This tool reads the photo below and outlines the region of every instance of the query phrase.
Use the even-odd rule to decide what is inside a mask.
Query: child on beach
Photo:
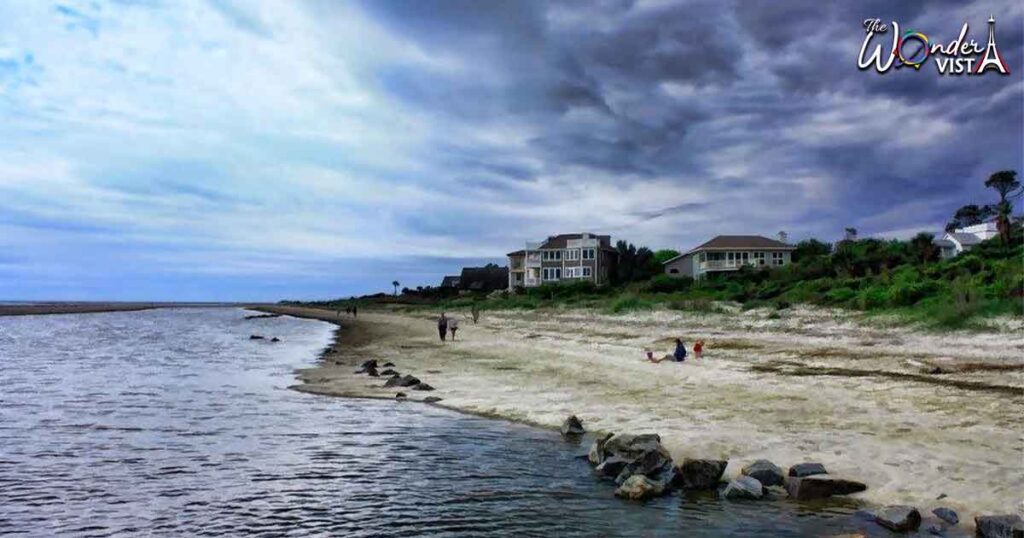
[[[448,328],[448,321],[443,311],[437,321],[437,326],[440,339],[443,343],[445,341]]]
[[[655,359],[652,351],[648,348],[644,347],[645,360],[654,363],[659,363],[667,360],[671,360],[677,362],[684,362],[686,355],[686,346],[678,337],[675,341],[675,349],[673,353],[665,355],[660,359]]]
[[[458,320],[455,318],[449,318],[448,324],[449,330],[451,334],[451,340],[454,341],[456,340],[456,332],[458,329]]]
[[[702,359],[702,353],[704,344],[704,340],[699,340],[695,342],[693,350],[695,359]]]

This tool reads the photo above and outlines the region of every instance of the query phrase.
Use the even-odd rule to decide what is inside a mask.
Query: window
[[[581,276],[584,277],[591,277],[592,275],[592,268],[588,266],[585,266],[577,268],[581,272]]]
[[[589,249],[582,249],[582,259],[586,260],[590,260],[595,259],[595,249],[591,248]]]
[[[772,252],[772,261],[773,265],[778,265],[780,266],[784,264],[783,253],[781,252]]]
[[[548,281],[561,279],[561,268],[543,268],[543,280]]]
[[[566,253],[566,260],[574,261],[580,259],[580,249],[570,249],[565,251]]]
[[[765,265],[765,252],[761,251],[757,252],[753,252],[752,254],[755,265]]]

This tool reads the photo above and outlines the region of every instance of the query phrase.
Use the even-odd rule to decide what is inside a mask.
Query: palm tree
[[[1017,178],[1017,172],[1013,170],[1003,170],[992,174],[985,182],[985,186],[996,190],[1000,197],[1000,202],[996,205],[997,221],[997,225],[1001,239],[1005,245],[1009,242],[1009,216],[1012,212],[1012,204],[1009,200],[1009,197],[1020,195],[1020,192],[1013,192],[1021,187],[1021,183]]]
[[[394,288],[394,295],[397,296],[398,294],[398,288],[400,285],[400,283],[396,280],[392,282],[392,284]]]

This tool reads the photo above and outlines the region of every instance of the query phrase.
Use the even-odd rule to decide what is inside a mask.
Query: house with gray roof
[[[940,259],[949,259],[969,250],[983,241],[997,236],[999,232],[995,221],[955,229],[951,232],[946,232],[942,238],[934,241],[935,245],[940,249]]]
[[[690,277],[698,280],[711,273],[736,271],[745,266],[759,268],[781,267],[790,264],[795,247],[782,241],[754,235],[720,235],[686,252],[663,263],[665,273],[672,277]]]
[[[548,283],[583,281],[589,281],[599,285],[608,284],[618,258],[617,252],[611,245],[611,237],[607,235],[598,235],[590,233],[574,233],[551,236],[540,242],[527,242],[524,249],[508,253],[508,289],[536,287]]]

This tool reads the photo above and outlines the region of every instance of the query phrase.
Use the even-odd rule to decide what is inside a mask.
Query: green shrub
[[[693,279],[689,277],[674,277],[664,274],[659,274],[654,277],[645,284],[644,290],[651,293],[670,293],[683,292],[689,290],[693,285]]]
[[[650,309],[654,307],[654,303],[650,301],[637,296],[636,295],[628,294],[629,295],[624,295],[616,299],[610,304],[608,309],[612,313],[619,313],[627,311]]]
[[[844,287],[840,288],[834,289],[825,294],[829,302],[837,304],[846,304],[858,296],[858,292],[848,287]]]

